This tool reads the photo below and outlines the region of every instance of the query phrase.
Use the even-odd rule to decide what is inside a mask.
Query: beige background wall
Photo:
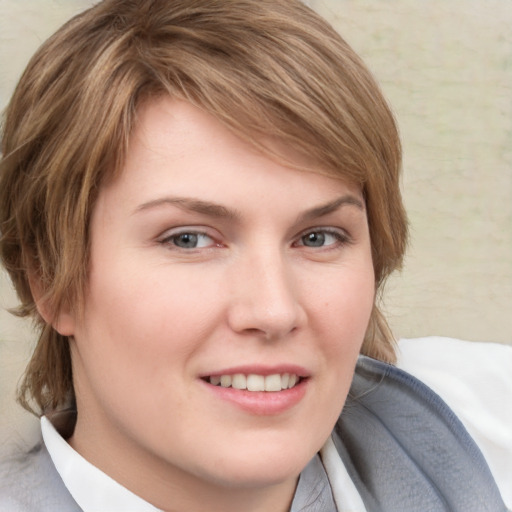
[[[372,68],[394,108],[401,128],[404,147],[404,193],[411,220],[411,246],[403,273],[389,281],[385,302],[387,312],[397,335],[407,337],[443,335],[466,339],[512,343],[512,29],[512,3],[508,0],[393,0],[310,0],[309,4],[328,17]],[[36,47],[67,18],[92,2],[85,0],[0,0],[0,108],[4,107],[19,75]],[[37,427],[18,411],[12,400],[14,387],[30,349],[33,336],[27,324],[13,318],[4,309],[17,303],[4,273],[0,272],[0,450],[8,432],[9,442],[23,439]]]

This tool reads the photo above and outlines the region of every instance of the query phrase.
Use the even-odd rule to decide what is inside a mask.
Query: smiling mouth
[[[218,375],[206,377],[203,379],[213,386],[258,392],[266,391],[267,392],[277,392],[293,388],[299,384],[304,379],[295,374],[291,373],[265,375],[250,374],[246,375],[240,373],[231,375]]]

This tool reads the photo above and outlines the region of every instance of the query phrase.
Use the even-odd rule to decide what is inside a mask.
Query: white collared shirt
[[[68,444],[60,435],[48,419],[44,415],[41,419],[42,434],[47,449],[57,470],[65,485],[75,501],[84,512],[162,512],[127,489],[107,475],[85,459]]]

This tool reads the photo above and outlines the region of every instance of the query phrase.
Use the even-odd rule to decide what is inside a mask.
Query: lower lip
[[[221,386],[215,386],[203,381],[204,385],[219,398],[230,403],[248,413],[263,416],[277,415],[283,413],[298,404],[305,395],[308,383],[308,379],[302,379],[297,385],[290,389],[273,392],[256,392],[231,388],[225,388]]]

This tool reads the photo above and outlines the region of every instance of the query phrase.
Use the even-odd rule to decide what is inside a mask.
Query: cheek
[[[110,370],[123,379],[127,376],[129,381],[135,374],[147,380],[158,378],[160,368],[178,367],[178,362],[190,357],[201,344],[211,329],[216,313],[214,297],[218,292],[218,286],[200,279],[189,272],[172,272],[161,267],[148,268],[131,261],[129,265],[119,261],[110,273],[100,269],[91,275],[90,287],[84,324],[87,330],[80,338],[86,339],[92,366],[109,364]],[[138,270],[144,268],[144,273]]]
[[[84,323],[85,328],[76,339],[79,358],[74,358],[78,368],[75,373],[77,393],[90,406],[89,411],[107,411],[110,421],[123,428],[130,425],[134,432],[141,428],[142,418],[151,418],[155,421],[166,397],[175,396],[174,410],[184,406],[172,392],[185,378],[188,363],[201,338],[198,332],[200,326],[191,322],[190,301],[186,300],[170,287],[149,279],[133,279],[123,281],[98,275],[90,297]],[[133,416],[134,408],[145,413]]]
[[[315,313],[309,316],[315,323],[313,328],[317,330],[324,363],[324,371],[329,382],[331,402],[325,404],[326,409],[330,407],[334,414],[331,419],[335,420],[345,400],[353,375],[354,370],[367,329],[374,302],[375,289],[372,268],[367,265],[362,267],[360,271],[347,273],[342,280],[338,274],[337,286],[327,286],[320,289]]]
[[[315,310],[311,317],[322,323],[327,333],[332,335],[339,334],[342,340],[358,342],[366,332],[375,297],[375,286],[372,268],[367,265],[354,271],[349,270],[335,274],[322,287],[318,287],[315,294],[311,296],[310,303]]]

